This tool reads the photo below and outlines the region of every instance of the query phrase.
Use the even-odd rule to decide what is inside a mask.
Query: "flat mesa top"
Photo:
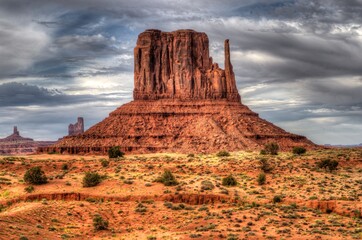
[[[162,33],[160,32],[165,33],[169,33],[184,32],[196,32],[195,30],[191,29],[181,29],[170,32],[165,32],[158,29],[147,29],[143,32],[153,32]]]

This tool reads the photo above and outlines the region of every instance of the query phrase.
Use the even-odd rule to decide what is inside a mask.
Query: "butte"
[[[65,137],[51,147],[39,148],[39,152],[55,152],[73,154],[105,154],[111,146],[120,146],[122,151],[129,153],[171,152],[186,153],[208,153],[223,150],[233,151],[244,150],[260,150],[267,142],[277,142],[283,151],[295,146],[302,146],[308,148],[313,148],[317,146],[305,137],[289,133],[267,121],[260,118],[257,114],[241,103],[230,58],[229,40],[225,40],[225,69],[221,69],[209,55],[209,43],[208,36],[204,33],[191,30],[180,30],[172,32],[163,32],[159,30],[150,29],[143,32],[138,36],[137,44],[134,50],[134,89],[133,94],[134,100],[121,106],[109,114],[109,116],[80,135]]]

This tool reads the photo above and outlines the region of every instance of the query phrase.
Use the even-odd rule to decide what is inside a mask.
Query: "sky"
[[[131,0],[57,0],[0,0],[0,138],[11,134],[13,126],[17,125],[22,136],[42,140],[55,140],[67,134],[68,123],[75,123],[78,116],[84,117],[86,129],[107,117],[109,113],[121,105],[132,100],[133,82],[133,52],[138,34],[149,28],[171,31],[185,28],[208,33],[210,44],[210,56],[223,67],[223,41],[230,38],[231,58],[239,91],[243,102],[263,118],[293,133],[304,135],[318,144],[358,144],[362,142],[362,0],[290,0],[284,1],[262,0]]]

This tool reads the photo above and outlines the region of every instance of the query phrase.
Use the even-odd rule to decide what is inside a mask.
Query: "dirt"
[[[0,239],[18,239],[22,236],[33,239],[226,239],[362,239],[362,206],[362,149],[328,149],[330,150],[309,151],[301,156],[286,152],[280,152],[277,156],[261,155],[257,152],[234,152],[228,157],[218,157],[214,154],[206,155],[162,154],[126,155],[123,159],[109,159],[105,156],[80,156],[55,154],[5,157],[0,158]],[[28,169],[35,166],[40,166],[48,178],[48,183],[41,185],[32,185],[35,190],[29,193],[24,190],[31,185],[23,182],[23,176]],[[84,188],[81,183],[86,171],[95,171],[104,176],[103,182],[94,187]],[[166,169],[170,170],[178,182],[177,186],[167,186],[155,181]],[[316,163],[324,159],[333,159],[339,162],[337,170],[331,171],[317,168]],[[259,161],[264,157],[272,169],[265,173],[267,181],[262,185],[258,184],[257,177],[262,172]],[[96,214],[109,222],[108,229],[95,231],[92,220]],[[237,181],[237,186],[222,186],[222,179],[231,174]],[[202,190],[201,181],[210,181],[214,187],[209,190]],[[109,161],[108,166],[102,166],[102,161]],[[68,170],[63,170],[66,163]]]

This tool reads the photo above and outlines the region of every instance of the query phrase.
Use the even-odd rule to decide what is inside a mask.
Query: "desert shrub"
[[[227,151],[220,151],[215,155],[218,157],[226,157],[230,156],[230,153]]]
[[[225,186],[236,186],[237,184],[237,180],[231,175],[228,176],[222,179],[222,185]]]
[[[92,187],[97,185],[102,181],[102,177],[96,172],[86,172],[84,177],[83,178],[83,187]]]
[[[68,164],[64,163],[63,165],[62,163],[61,169],[65,171],[69,169],[69,168]]]
[[[259,185],[261,185],[265,184],[266,180],[266,176],[265,173],[260,173],[257,178],[257,181]]]
[[[268,154],[273,155],[277,155],[279,150],[279,146],[278,144],[274,142],[269,142],[271,143],[268,143],[264,145],[264,149],[267,155]]]
[[[266,173],[271,172],[273,170],[273,166],[272,166],[267,158],[261,158],[260,160],[259,158],[260,168],[260,169]]]
[[[27,170],[24,176],[24,181],[31,184],[38,185],[47,183],[47,178],[44,172],[44,171],[41,170],[41,167],[37,166],[38,167],[33,167]]]
[[[195,154],[191,153],[186,156],[192,158],[195,157]]]
[[[335,160],[325,159],[326,160],[322,160],[318,162],[317,163],[318,168],[324,168],[326,170],[328,169],[330,172],[337,169],[339,162]]]
[[[177,182],[175,177],[174,176],[171,172],[170,170],[165,170],[163,174],[155,180],[157,181],[155,182],[160,182],[164,184],[166,186],[173,186],[178,184],[178,182]]]
[[[212,182],[208,180],[205,180],[201,182],[201,190],[211,190],[215,188],[215,187]]]
[[[24,236],[22,236],[18,239],[21,240],[28,240],[28,238]]]
[[[266,150],[262,149],[260,152],[260,155],[266,155],[267,154]]]
[[[303,147],[293,147],[293,154],[301,155],[305,153],[306,153],[307,150]]]
[[[34,191],[34,187],[31,185],[27,187],[24,189],[24,190],[29,193],[33,192]]]
[[[109,165],[109,161],[105,159],[102,159],[100,160],[102,167],[108,167]]]
[[[121,150],[120,152],[120,147],[118,146],[113,146],[115,147],[111,147],[108,151],[108,154],[109,158],[114,158],[123,157],[124,155],[124,154]]]
[[[105,220],[99,215],[95,215],[93,219],[93,224],[94,228],[96,231],[101,230],[105,230],[107,229],[109,224],[107,220]]]
[[[276,195],[277,196],[274,196],[272,201],[274,202],[272,203],[278,203],[282,202],[282,196],[278,195]]]
[[[141,203],[139,203],[136,207],[135,212],[142,213],[147,212],[147,207]]]

